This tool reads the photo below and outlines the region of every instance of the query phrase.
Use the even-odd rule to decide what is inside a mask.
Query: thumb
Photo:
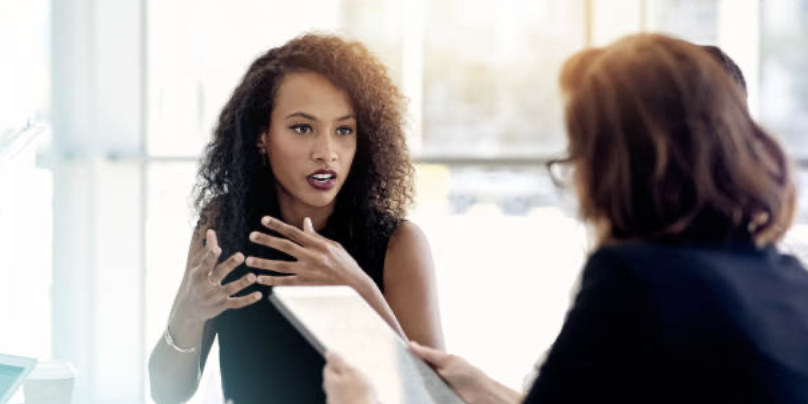
[[[325,357],[328,366],[332,368],[336,373],[340,373],[347,367],[347,363],[345,361],[342,356],[333,351],[326,351]]]
[[[436,369],[441,369],[446,365],[450,355],[435,349],[423,346],[412,340],[409,346],[410,351]]]
[[[311,233],[316,233],[313,227],[312,220],[308,217],[304,218],[303,227],[304,232]]]

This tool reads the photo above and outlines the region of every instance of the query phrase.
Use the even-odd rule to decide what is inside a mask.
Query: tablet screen
[[[340,354],[351,364],[363,372],[373,385],[381,402],[388,404],[408,404],[423,403],[446,404],[462,404],[463,402],[428,365],[408,351],[407,344],[352,288],[343,286],[319,286],[313,287],[291,286],[274,288],[269,298],[279,309],[320,352],[331,350]]]

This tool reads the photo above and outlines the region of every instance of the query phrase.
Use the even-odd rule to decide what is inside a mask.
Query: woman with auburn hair
[[[418,227],[404,219],[412,198],[413,170],[405,144],[403,99],[382,65],[362,44],[333,36],[308,34],[270,50],[254,61],[223,110],[201,165],[195,195],[200,218],[192,237],[185,274],[178,291],[165,332],[153,351],[149,362],[152,396],[159,403],[184,403],[194,394],[214,337],[218,336],[224,397],[236,403],[316,403],[326,401],[321,387],[323,358],[266,298],[274,285],[347,285],[353,287],[398,333],[439,349],[443,346],[432,261],[428,244]]]
[[[569,156],[558,163],[570,165],[583,219],[596,229],[598,244],[583,269],[581,287],[559,335],[526,398],[496,382],[460,358],[414,344],[411,350],[430,363],[468,403],[578,403],[601,402],[642,403],[808,403],[808,273],[796,258],[779,253],[774,245],[791,225],[796,197],[788,160],[778,143],[750,118],[743,91],[708,53],[693,44],[661,35],[635,35],[600,49],[585,50],[566,61],[560,80],[565,97]],[[325,373],[325,388],[332,404],[347,403],[348,394],[372,396],[372,390],[345,361],[331,353]]]

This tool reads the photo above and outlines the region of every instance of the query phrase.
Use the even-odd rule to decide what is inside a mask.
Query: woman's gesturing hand
[[[236,293],[256,282],[256,276],[251,273],[245,275],[236,281],[222,285],[222,280],[243,262],[244,256],[240,253],[235,253],[226,260],[218,263],[221,252],[214,230],[210,229],[206,233],[205,246],[198,251],[189,259],[178,297],[176,313],[186,321],[201,323],[215,317],[227,309],[235,309],[244,307],[261,300],[261,292],[255,292],[245,296],[233,297]]]
[[[294,257],[296,261],[271,260],[248,256],[246,263],[250,267],[287,274],[289,276],[258,276],[258,282],[265,285],[347,285],[356,288],[364,282],[366,284],[370,279],[346,250],[338,243],[316,233],[309,218],[304,219],[303,231],[274,218],[264,217],[261,224],[287,238],[274,237],[260,232],[250,233],[250,240],[255,243],[275,249]]]

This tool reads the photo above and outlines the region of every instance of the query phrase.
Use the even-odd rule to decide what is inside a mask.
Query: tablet
[[[0,354],[0,404],[4,404],[10,400],[17,388],[22,384],[29,373],[33,370],[37,363],[37,359]]]
[[[428,365],[408,350],[408,345],[400,335],[396,333],[354,289],[346,286],[276,286],[268,298],[322,355],[328,350],[337,352],[367,377],[374,387],[380,401],[386,404],[460,404],[464,403]]]

